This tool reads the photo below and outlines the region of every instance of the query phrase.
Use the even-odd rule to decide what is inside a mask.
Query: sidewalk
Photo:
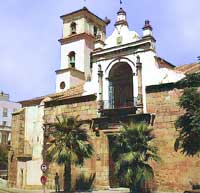
[[[44,193],[44,191],[42,190],[27,190],[12,188],[6,188],[0,187],[0,193]],[[111,189],[107,190],[98,190],[90,192],[77,192],[80,193],[127,193],[129,192],[128,189]],[[53,190],[45,190],[45,193],[55,193],[55,191]],[[60,193],[63,193],[61,190]]]
[[[42,190],[26,190],[22,189],[10,188],[6,188],[0,187],[0,193],[44,193],[44,191]],[[52,190],[45,190],[45,193],[54,193],[54,191]]]

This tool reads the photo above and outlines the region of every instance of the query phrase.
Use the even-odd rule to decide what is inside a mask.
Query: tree
[[[185,113],[176,120],[175,126],[179,134],[178,135],[177,139],[176,139],[174,147],[176,151],[181,150],[182,153],[187,155],[190,156],[199,155],[200,153],[200,92],[197,88],[193,87],[189,88],[185,88],[183,93],[181,97],[180,96],[179,106],[184,109]]]
[[[78,165],[83,165],[85,159],[89,158],[92,156],[93,150],[92,146],[89,142],[89,137],[86,130],[81,127],[83,125],[77,119],[77,117],[69,117],[69,118],[62,115],[61,117],[57,117],[57,123],[53,124],[50,128],[54,128],[50,133],[50,144],[47,150],[47,156],[49,161],[59,163],[57,164],[64,165],[64,191],[67,192],[71,192],[71,164]]]
[[[157,148],[151,144],[154,137],[152,133],[152,129],[148,128],[147,124],[142,123],[137,125],[132,123],[128,125],[123,124],[120,133],[115,136],[113,140],[112,153],[113,159],[116,163],[116,168],[115,166],[116,173],[121,184],[125,185],[125,186],[129,187],[131,192],[141,192],[143,186],[147,182],[152,179],[154,175],[153,168],[149,165],[148,161],[150,160],[159,161],[160,159],[157,154]]]
[[[6,145],[0,145],[0,169],[7,169],[8,163],[8,149]]]

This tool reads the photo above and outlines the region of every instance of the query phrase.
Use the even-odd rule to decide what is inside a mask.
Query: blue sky
[[[114,28],[113,25],[116,19],[116,13],[119,8],[119,0],[86,0],[85,4],[83,0],[19,0],[0,0],[0,22],[1,26],[0,31],[0,90],[10,94],[12,100],[17,101],[35,97],[55,92],[55,70],[59,69],[60,63],[60,46],[57,40],[61,37],[62,31],[62,23],[59,16],[64,14],[81,8],[85,5],[90,11],[103,18],[106,16],[111,19],[111,23],[107,29],[107,35],[110,35]],[[156,46],[158,55],[176,65],[191,63],[197,61],[196,57],[200,54],[200,16],[199,12],[200,4],[200,0],[123,0],[123,7],[127,13],[129,27],[141,35],[145,18],[150,20],[154,30],[153,32],[157,42]]]

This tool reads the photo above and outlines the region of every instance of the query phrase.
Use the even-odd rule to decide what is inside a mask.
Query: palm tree
[[[141,192],[144,186],[148,181],[153,179],[154,174],[153,169],[149,164],[148,161],[151,160],[159,161],[159,158],[157,154],[157,148],[152,145],[151,142],[154,138],[152,131],[147,125],[142,123],[137,125],[132,123],[130,125],[122,124],[121,132],[113,137],[113,144],[111,148],[113,159],[116,163],[115,170],[120,183],[124,186],[129,187],[131,192]]]
[[[60,117],[56,117],[57,119],[57,123],[56,123],[51,126],[52,130],[49,136],[50,142],[49,146],[47,150],[47,155],[48,161],[57,163],[60,165],[64,165],[64,192],[71,192],[71,164],[78,165],[83,165],[84,160],[91,157],[93,152],[93,150],[92,146],[89,142],[89,137],[86,130],[81,127],[82,123],[76,119],[78,118],[76,117],[66,117],[63,115]]]

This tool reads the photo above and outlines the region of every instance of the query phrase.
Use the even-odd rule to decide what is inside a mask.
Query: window
[[[15,108],[14,107],[13,112],[16,112],[18,110]]]
[[[72,22],[70,28],[71,26],[71,34],[76,34],[76,25],[78,25],[74,22]]]
[[[69,63],[70,65],[69,66],[73,68],[75,68],[75,52],[73,51],[71,52],[70,52],[68,56],[69,58]]]
[[[98,30],[96,26],[94,26],[93,31],[95,37],[97,37],[97,34]]]
[[[65,82],[61,82],[60,85],[60,89],[64,89],[65,87]]]
[[[8,109],[7,108],[3,108],[3,117],[7,117],[8,115]]]
[[[7,124],[6,120],[5,122],[4,120],[2,123],[3,126],[6,126]]]

